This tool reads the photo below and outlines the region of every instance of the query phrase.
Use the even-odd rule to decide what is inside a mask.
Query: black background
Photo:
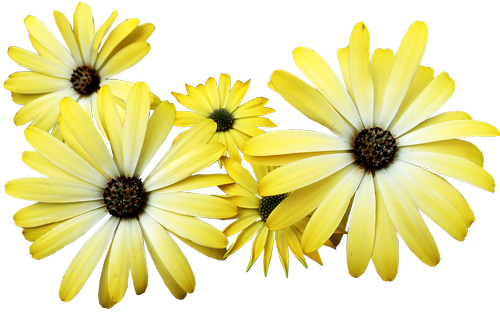
[[[119,22],[130,16],[155,23],[157,28],[150,41],[154,49],[139,65],[117,77],[133,81],[146,80],[154,92],[164,99],[174,100],[170,95],[171,91],[184,92],[184,83],[196,84],[226,71],[235,79],[253,79],[248,98],[261,95],[270,97],[269,106],[278,109],[270,118],[282,128],[322,129],[306,119],[265,87],[271,72],[278,67],[299,74],[291,58],[291,50],[298,45],[309,46],[321,54],[338,71],[334,50],[346,45],[351,29],[358,20],[365,20],[372,34],[372,49],[389,46],[395,50],[406,28],[417,18],[426,21],[430,29],[429,43],[423,63],[433,67],[438,72],[446,69],[458,84],[455,94],[442,110],[465,109],[476,119],[489,121],[499,127],[498,102],[497,30],[493,14],[494,8],[466,2],[445,6],[436,1],[430,3],[378,4],[305,1],[301,2],[186,2],[177,5],[166,1],[90,1],[98,26],[114,8],[120,11]],[[498,294],[498,194],[491,194],[458,182],[453,182],[468,200],[476,213],[477,219],[464,243],[456,242],[433,224],[429,223],[440,248],[442,259],[437,268],[430,268],[419,262],[401,242],[399,277],[392,283],[381,282],[371,265],[363,277],[355,279],[349,277],[345,266],[345,250],[343,241],[337,251],[326,249],[321,251],[325,267],[320,267],[311,261],[307,270],[292,257],[290,267],[290,278],[286,279],[275,254],[267,279],[263,277],[261,260],[246,274],[245,269],[249,255],[249,245],[222,263],[215,262],[187,248],[183,248],[194,269],[197,280],[197,291],[180,302],[170,295],[150,263],[150,285],[145,295],[135,296],[131,286],[125,299],[108,313],[177,314],[202,312],[228,315],[282,313],[303,311],[327,314],[354,314],[367,311],[402,314],[421,311],[445,314],[470,310],[477,314],[492,309]],[[12,214],[26,204],[3,195],[0,215],[3,283],[2,307],[4,311],[50,313],[56,315],[72,313],[103,313],[97,302],[97,287],[100,265],[81,293],[69,305],[60,301],[57,294],[60,278],[84,239],[79,240],[55,255],[42,261],[31,260],[28,251],[29,243],[22,237],[21,230],[13,225]],[[36,15],[56,33],[51,11],[57,8],[71,18],[76,1],[17,1],[9,5],[1,20],[3,33],[0,50],[6,50],[10,44],[30,48],[22,20],[28,13]],[[15,128],[11,120],[18,107],[11,102],[8,91],[0,93],[2,111],[0,126],[4,135],[2,181],[22,176],[35,175],[19,161],[22,151],[30,148],[22,137],[22,128]],[[486,169],[498,178],[498,139],[474,139],[486,155]],[[21,69],[4,55],[0,59],[1,77],[6,78],[10,72]],[[227,223],[221,221],[214,223],[221,228]]]

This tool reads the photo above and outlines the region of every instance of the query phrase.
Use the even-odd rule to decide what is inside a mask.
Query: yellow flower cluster
[[[285,70],[274,70],[268,86],[305,116],[330,130],[331,134],[300,130],[264,131],[257,127],[272,128],[277,126],[264,116],[275,111],[267,106],[268,98],[259,97],[243,102],[251,81],[233,83],[227,74],[221,74],[218,83],[213,77],[197,87],[186,85],[187,94],[172,93],[176,100],[191,111],[176,111],[175,105],[154,95],[144,82],[133,83],[111,78],[141,61],[151,49],[147,41],[155,27],[135,19],[125,20],[109,31],[118,14],[114,12],[96,32],[90,7],[80,2],[75,10],[73,27],[62,13],[55,11],[55,20],[66,46],[59,41],[41,21],[31,15],[24,20],[36,53],[12,46],[7,53],[16,63],[30,70],[11,74],[4,84],[14,102],[23,106],[13,118],[17,127],[29,123],[24,135],[34,151],[23,152],[23,161],[32,169],[46,176],[12,180],[4,186],[8,196],[35,202],[14,214],[15,225],[23,228],[23,236],[32,243],[29,251],[34,259],[43,259],[68,245],[95,226],[99,226],[70,263],[61,283],[58,296],[64,301],[74,299],[105,254],[99,286],[99,304],[109,309],[124,298],[130,273],[136,294],[145,293],[148,284],[147,249],[159,274],[174,297],[182,299],[195,290],[195,277],[188,261],[175,240],[180,241],[211,258],[223,260],[253,239],[247,272],[263,252],[265,276],[267,275],[274,244],[287,277],[289,269],[289,250],[307,268],[305,256],[322,265],[318,249],[325,245],[335,249],[345,234],[348,272],[355,277],[363,275],[371,259],[382,280],[392,281],[398,273],[399,257],[398,235],[422,262],[433,267],[440,262],[440,253],[421,212],[456,240],[463,241],[475,217],[464,197],[436,172],[494,192],[494,178],[484,170],[481,150],[461,137],[500,135],[498,129],[486,123],[474,120],[465,112],[451,111],[432,116],[454,94],[455,82],[444,72],[435,76],[434,69],[420,65],[427,41],[427,27],[422,21],[411,24],[396,53],[389,49],[376,49],[370,57],[370,35],[365,23],[355,24],[347,47],[337,51],[344,84],[317,52],[301,46],[292,51],[295,64],[314,87]],[[174,126],[190,128],[178,135],[159,161],[153,160]],[[234,220],[222,231],[199,218]],[[217,162],[226,173],[205,174],[199,172]],[[201,188],[218,187],[225,195],[196,193]],[[253,175],[242,164],[240,150],[253,170]],[[228,248],[228,237],[237,236]]]

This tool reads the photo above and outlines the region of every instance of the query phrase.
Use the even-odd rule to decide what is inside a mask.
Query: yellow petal
[[[342,48],[337,51],[337,56],[343,79],[348,93],[351,98],[352,101],[355,105],[355,100],[352,88],[349,67],[349,47],[345,47],[347,48]]]
[[[302,245],[304,252],[308,253],[316,250],[324,244],[335,231],[343,218],[350,201],[363,177],[364,171],[352,168],[348,168],[347,174],[343,179],[338,181],[337,185],[332,189],[328,195],[317,208],[306,227],[302,240]]]
[[[154,258],[158,258],[154,263],[159,262],[164,265],[166,269],[171,275],[177,284],[187,293],[193,293],[195,286],[195,279],[191,268],[186,258],[178,246],[166,230],[165,230],[153,219],[146,213],[142,213],[139,218],[139,219],[146,243],[150,252],[153,249],[156,254]],[[163,272],[160,272],[163,278]],[[173,293],[175,297],[177,295]],[[172,288],[167,285],[172,290]]]
[[[267,235],[266,243],[264,247],[264,256],[263,260],[264,264],[264,273],[266,277],[268,275],[267,274],[272,254],[272,251],[275,238],[275,231],[272,231],[270,229]]]
[[[66,271],[61,283],[59,291],[59,296],[61,300],[67,302],[73,299],[79,292],[95,268],[107,247],[114,233],[119,221],[118,217],[110,217],[92,236],[83,246],[75,257]]]
[[[338,151],[323,151],[321,152],[313,152],[299,153],[279,155],[263,156],[257,156],[245,155],[245,160],[249,163],[255,165],[260,165],[264,166],[277,167],[289,164],[298,161],[309,158],[323,155],[338,154]]]
[[[369,263],[372,253],[375,235],[376,205],[374,182],[372,174],[368,172],[363,178],[356,193],[353,206],[351,212],[351,218],[349,226],[349,232],[347,236],[347,246],[346,250],[347,256],[347,263],[350,275],[354,277],[359,277],[364,273]]]
[[[285,274],[286,277],[288,277],[289,262],[288,245],[288,244],[285,237],[284,236],[284,232],[285,231],[281,230],[276,232],[275,236],[276,240],[276,244],[278,252],[279,257],[283,267]]]
[[[74,33],[77,41],[81,50],[83,59],[86,63],[90,62],[92,43],[94,39],[94,26],[93,19],[90,7],[86,4],[80,2],[77,6],[74,16]]]
[[[408,132],[405,134],[408,134],[424,128],[429,127],[433,125],[445,122],[459,120],[472,120],[471,116],[468,114],[464,112],[460,111],[453,111],[449,112],[445,112],[432,117],[427,119],[419,124]]]
[[[74,241],[86,232],[104,217],[107,213],[105,208],[99,208],[66,221],[53,229],[38,239],[30,246],[30,253],[34,259],[42,259],[56,252]]]
[[[287,72],[278,70],[273,72],[271,76],[271,80],[274,86],[280,94],[285,100],[310,119],[319,123],[331,130],[334,133],[347,139],[351,137],[353,133],[352,129],[322,95],[318,91],[295,76]]]
[[[222,160],[228,174],[239,184],[246,189],[255,194],[257,194],[257,182],[247,170],[240,164],[233,159],[226,157],[221,157]]]
[[[106,40],[98,54],[97,59],[95,65],[98,70],[112,57],[111,53],[118,44],[136,28],[139,23],[139,19],[127,19],[119,24],[109,35]],[[108,77],[107,75],[103,77]]]
[[[447,73],[443,72],[431,81],[421,93],[413,102],[402,116],[398,122],[392,127],[391,132],[397,135],[402,135],[414,127],[427,118],[444,105],[449,98],[451,97],[455,89],[455,84],[454,82]]]
[[[349,69],[354,98],[365,128],[373,125],[373,112],[374,93],[373,84],[370,72],[370,64],[369,47],[370,37],[369,32],[366,26],[363,22],[359,22],[354,28],[351,34],[349,45]]]
[[[253,264],[258,258],[262,252],[266,243],[268,232],[269,231],[266,226],[262,226],[261,228],[256,235],[256,236],[253,243],[251,253],[251,257],[249,263],[247,267],[247,272],[248,272]]]
[[[267,174],[258,185],[259,193],[265,196],[269,196],[286,193],[306,186],[325,178],[334,173],[340,170],[354,161],[353,155],[349,153],[336,154],[324,155],[308,158],[285,165]]]
[[[239,217],[240,218],[233,222],[224,229],[223,232],[227,237],[231,236],[244,230],[254,223],[256,220],[260,218],[260,215],[256,209],[253,209],[254,213]]]
[[[135,42],[124,48],[109,59],[109,61],[98,71],[102,78],[108,78],[120,73],[129,68],[133,66],[143,59],[149,52],[151,48],[150,44],[146,42]]]
[[[242,81],[237,81],[230,91],[228,96],[228,100],[226,106],[226,110],[230,112],[231,113],[239,106],[247,92],[249,88],[250,83],[250,79],[244,83],[240,82]]]
[[[402,160],[446,175],[455,178],[491,192],[494,192],[495,182],[492,176],[484,170],[484,169],[468,160],[451,155],[438,153],[426,152],[408,152],[406,151],[398,154],[398,158]]]
[[[9,47],[8,54],[15,62],[24,67],[36,72],[46,74],[46,75],[68,79],[72,76],[73,70],[63,63],[54,61],[46,58],[37,54],[30,52],[26,50],[15,47]]]
[[[92,45],[92,50],[90,62],[93,65],[95,65],[98,54],[99,49],[103,40],[109,29],[118,16],[118,12],[114,10],[105,22],[97,31],[95,35],[95,38]]]
[[[288,246],[297,259],[300,261],[303,266],[307,268],[307,264],[305,260],[304,254],[301,247],[301,243],[293,229],[290,226],[282,231],[287,242]]]
[[[274,131],[263,134],[253,138],[246,142],[243,149],[244,153],[251,156],[266,156],[299,153],[327,151],[335,151],[348,150],[352,149],[352,144],[343,140],[330,135],[316,132],[300,130],[284,130],[282,131]]]
[[[193,175],[186,178],[174,184],[165,187],[159,190],[155,191],[155,193],[165,193],[185,191],[202,188],[222,185],[234,183],[234,180],[226,174],[207,174],[205,175]]]
[[[206,82],[206,87],[209,99],[214,109],[219,109],[220,107],[219,95],[217,87],[217,83],[213,77],[210,77]]]
[[[257,221],[242,231],[241,232],[228,250],[224,256],[225,258],[232,254],[238,250],[244,245],[264,226],[265,226],[264,222],[261,220],[262,221]]]
[[[397,139],[397,142],[402,145],[409,145],[443,140],[476,136],[499,136],[500,134],[497,128],[487,123],[473,120],[455,120],[435,124],[409,133]]]
[[[356,129],[360,131],[364,128],[357,110],[351,98],[347,92],[344,86],[337,76],[330,67],[319,54],[312,50],[304,47],[299,47],[293,50],[293,55],[295,62],[302,72],[312,83],[337,111],[345,117]]]
[[[436,244],[429,230],[420,214],[412,201],[399,185],[386,170],[382,170],[377,171],[375,179],[380,189],[387,211],[394,226],[403,240],[409,248],[421,261],[430,266],[434,266],[438,264],[440,260],[439,252]]]
[[[226,74],[221,74],[219,78],[219,84],[218,91],[220,103],[220,108],[226,108],[229,97],[231,82],[230,76]]]
[[[179,214],[157,208],[150,205],[146,205],[145,212],[164,227],[182,237],[201,245],[213,248],[225,248],[228,242],[226,236],[216,228],[194,217]]]
[[[394,163],[393,168],[391,168],[391,174],[409,196],[416,206],[422,212],[454,238],[460,241],[464,240],[467,233],[467,227],[463,218],[457,209],[445,198],[430,188],[419,182],[409,174],[405,172],[401,166],[404,165],[409,166],[408,164],[399,161]],[[418,167],[406,167],[415,169]]]
[[[67,45],[72,56],[75,60],[76,64],[81,65],[85,65],[81,55],[79,47],[74,34],[70,23],[66,17],[62,13],[58,11],[54,11],[54,15],[55,21]]]
[[[71,87],[71,83],[66,79],[45,75],[40,73],[30,72],[16,72],[11,74],[4,84],[4,88],[9,91],[17,93],[30,94],[36,94],[52,92],[60,90],[64,90]]]
[[[385,281],[390,281],[394,280],[398,272],[399,260],[399,250],[397,233],[386,209],[384,201],[377,182],[375,182],[376,200],[376,215],[375,236],[372,255],[372,260],[379,276]]]
[[[124,219],[121,219],[115,234],[109,253],[109,260],[107,281],[109,296],[113,302],[118,303],[123,299],[128,285],[129,267],[129,256],[130,238],[127,224],[128,220]]]
[[[427,26],[422,22],[417,21],[410,26],[403,39],[398,49],[387,85],[386,91],[379,118],[379,126],[383,128],[387,128],[397,112],[400,105],[404,98],[417,71],[423,55],[427,41]]]
[[[178,111],[175,116],[175,121],[174,125],[180,127],[189,127],[194,125],[206,119],[206,117],[197,113],[191,112],[182,111]]]
[[[86,185],[82,183],[78,183],[50,178],[22,178],[20,179],[12,180],[5,185],[5,190],[8,195],[18,198],[32,201],[54,203],[76,202],[81,201],[102,200],[103,189],[90,184]]]
[[[131,219],[125,223],[128,227],[129,236],[131,241],[130,242],[129,258],[130,268],[136,294],[139,295],[145,292],[148,284],[148,273],[147,269],[144,245],[144,240],[141,228],[139,223],[137,219]]]
[[[376,49],[373,54],[370,65],[371,75],[373,81],[374,99],[374,125],[377,126],[379,121],[379,117],[387,85],[394,60],[394,52],[390,49]]]

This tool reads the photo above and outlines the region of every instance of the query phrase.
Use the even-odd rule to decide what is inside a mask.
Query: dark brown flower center
[[[106,207],[109,213],[114,216],[122,218],[127,218],[134,217],[142,211],[146,201],[146,194],[143,189],[142,181],[136,177],[119,177],[116,179],[111,179],[104,191],[103,196]]]
[[[225,109],[215,109],[209,116],[209,118],[213,120],[217,124],[217,128],[216,132],[225,132],[229,130],[233,127],[234,122],[234,118],[230,112],[229,112]]]
[[[74,90],[78,93],[83,96],[89,96],[100,89],[100,83],[101,79],[97,71],[91,67],[83,65],[85,66],[80,66],[74,70],[71,76],[70,81]]]
[[[377,127],[362,130],[354,140],[354,153],[357,164],[366,170],[372,172],[386,167],[393,161],[397,148],[396,141],[391,132]]]
[[[266,221],[269,216],[274,209],[287,197],[288,197],[289,193],[284,193],[286,194],[281,194],[279,195],[262,197],[261,202],[260,208],[259,210],[262,220]]]

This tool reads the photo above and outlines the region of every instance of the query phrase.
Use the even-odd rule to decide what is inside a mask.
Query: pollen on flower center
[[[217,128],[216,132],[224,132],[230,130],[233,126],[234,122],[234,118],[230,112],[225,109],[215,109],[209,116],[210,119],[214,120],[217,125]]]
[[[124,218],[134,217],[141,212],[146,201],[146,194],[143,189],[142,181],[136,177],[119,177],[116,179],[112,179],[108,182],[103,194],[104,201],[107,209],[110,214],[117,217]]]
[[[98,73],[94,68],[87,66],[83,65],[76,68],[71,76],[70,81],[72,84],[72,88],[78,93],[83,96],[88,96],[99,90],[100,86],[100,81],[101,81],[100,77]]]
[[[262,198],[259,210],[262,220],[266,221],[269,216],[274,209],[287,197],[288,197],[289,193],[284,193],[286,194],[282,194],[273,196],[267,196]]]
[[[372,172],[388,166],[393,160],[397,150],[396,141],[391,132],[378,127],[375,127],[362,130],[354,140],[354,154],[357,164],[366,170]]]

